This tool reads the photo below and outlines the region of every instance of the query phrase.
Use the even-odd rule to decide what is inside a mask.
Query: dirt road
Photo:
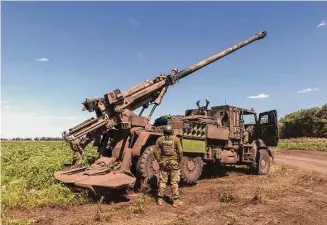
[[[308,151],[287,151],[276,153],[276,160],[273,164],[269,174],[265,176],[249,175],[247,169],[231,169],[222,171],[214,176],[203,177],[194,187],[181,187],[180,192],[184,205],[176,209],[172,207],[169,201],[161,207],[156,204],[153,196],[140,194],[128,195],[128,200],[112,204],[108,203],[99,204],[93,203],[63,207],[45,207],[33,209],[14,209],[6,211],[6,221],[15,219],[16,223],[2,223],[6,224],[29,224],[24,222],[31,222],[30,224],[84,225],[89,224],[195,224],[213,224],[224,225],[241,224],[248,225],[283,224],[287,225],[298,224],[306,224],[325,225],[327,220],[327,178],[326,171],[327,153]],[[171,189],[167,189],[167,196],[171,195]],[[216,168],[208,168],[207,170],[213,170]]]
[[[276,152],[275,157],[276,163],[283,163],[290,166],[300,168],[300,169],[316,171],[322,173],[327,174],[327,152],[310,151],[298,150],[289,150],[285,151]]]

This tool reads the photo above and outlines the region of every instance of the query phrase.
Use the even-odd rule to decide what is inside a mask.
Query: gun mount
[[[253,42],[264,38],[268,34],[264,31],[250,38],[235,45],[227,49],[217,53],[187,68],[180,71],[174,68],[170,74],[160,74],[152,79],[146,80],[138,85],[122,92],[118,89],[113,90],[102,97],[91,98],[87,99],[83,102],[83,109],[91,112],[95,112],[96,116],[89,119],[63,133],[63,138],[70,146],[73,151],[82,153],[83,149],[94,140],[93,145],[98,147],[99,151],[110,157],[102,157],[88,168],[81,168],[68,171],[60,171],[55,174],[56,179],[61,181],[92,189],[96,187],[119,188],[134,185],[135,178],[130,171],[132,157],[136,157],[140,156],[146,147],[153,143],[148,141],[149,134],[141,131],[145,130],[149,131],[153,130],[149,122],[154,111],[161,102],[169,87],[173,85],[180,80],[200,69],[246,46]],[[144,110],[151,105],[153,105],[148,116],[142,116]],[[142,108],[138,116],[132,111]]]

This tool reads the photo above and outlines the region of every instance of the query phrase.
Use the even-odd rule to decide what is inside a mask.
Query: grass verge
[[[280,139],[278,146],[274,148],[275,151],[282,150],[306,150],[323,151],[327,151],[327,138],[294,138],[290,139]]]

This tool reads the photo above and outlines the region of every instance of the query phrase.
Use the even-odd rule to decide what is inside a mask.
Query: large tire
[[[201,157],[193,157],[183,156],[180,165],[181,170],[180,168],[181,174],[180,172],[181,182],[189,185],[193,185],[197,183],[198,180],[202,173],[203,167],[203,161]]]
[[[252,168],[252,172],[257,175],[265,175],[269,173],[270,169],[271,162],[270,160],[270,156],[267,150],[263,149],[262,149],[258,151],[256,159],[256,166]]]
[[[143,191],[149,188],[154,185],[155,186],[157,185],[158,181],[159,169],[159,165],[157,161],[155,160],[154,155],[154,145],[150,146],[148,146],[144,151],[138,160],[137,167],[137,173],[141,182],[141,190]]]

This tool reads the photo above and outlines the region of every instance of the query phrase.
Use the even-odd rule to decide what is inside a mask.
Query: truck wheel
[[[145,189],[149,188],[149,185],[153,186],[152,185],[156,186],[158,181],[159,167],[159,163],[155,160],[153,151],[154,149],[154,145],[151,146],[148,146],[144,151],[140,157],[137,164],[137,172],[141,181],[141,189]]]
[[[181,161],[180,165],[181,169],[181,175],[180,173],[181,180],[182,182],[187,184],[190,185],[196,184],[198,180],[202,173],[203,167],[203,161],[201,157],[192,157],[184,156]]]
[[[258,155],[256,162],[256,167],[254,168],[253,169],[255,173],[255,174],[260,175],[265,175],[269,173],[270,167],[270,156],[267,150],[261,149],[263,150],[259,150]]]

